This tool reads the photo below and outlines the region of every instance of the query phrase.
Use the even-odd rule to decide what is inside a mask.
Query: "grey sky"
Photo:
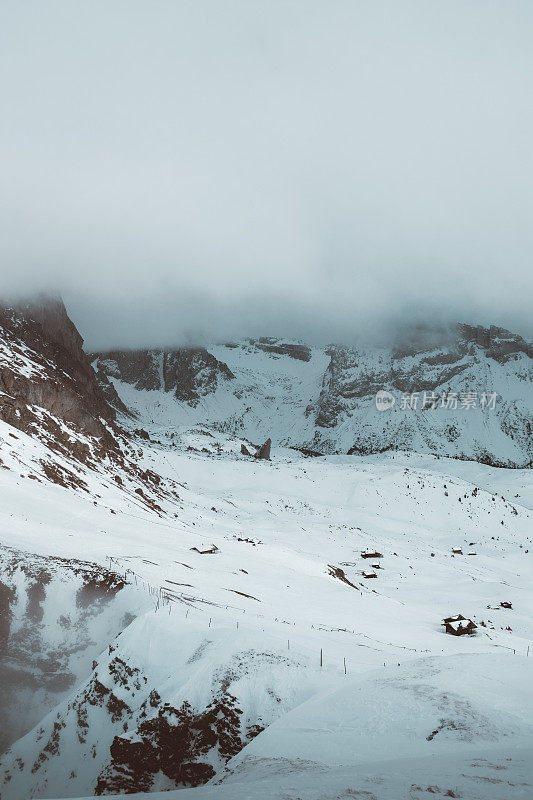
[[[533,182],[533,3],[510,0],[325,1],[212,0],[104,0],[2,0],[0,7],[0,101],[1,105],[0,262],[5,291],[25,291],[54,286],[61,290],[90,347],[176,342],[188,337],[274,333],[331,338],[385,325],[388,320],[413,315],[501,323],[532,336]]]

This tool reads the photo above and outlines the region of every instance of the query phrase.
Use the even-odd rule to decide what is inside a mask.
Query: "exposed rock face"
[[[164,389],[163,368],[163,351],[151,350],[133,350],[131,351],[112,351],[100,354],[96,353],[89,354],[89,359],[94,365],[98,375],[104,375],[115,378],[132,385],[138,390],[160,390]]]
[[[92,673],[57,709],[57,713],[47,717],[23,740],[17,741],[0,759],[0,781],[4,800],[42,796],[43,792],[65,797],[154,791],[199,786],[223,770],[227,762],[282,713],[284,706],[280,698],[281,686],[292,676],[296,666],[290,659],[266,650],[235,650],[226,663],[212,662],[212,640],[198,638],[198,647],[178,655],[169,666],[175,680],[161,680],[143,649],[144,643],[135,638],[134,623],[94,661]],[[183,694],[194,682],[197,668],[206,676],[206,691],[203,699],[190,700]],[[256,702],[250,702],[249,684],[266,681],[266,698],[259,713]],[[165,628],[165,640],[173,637],[172,628]],[[129,639],[132,646],[120,647],[123,639]]]
[[[34,303],[13,307],[0,307],[0,418],[19,429],[27,431],[35,420],[35,413],[29,406],[44,408],[56,418],[75,425],[89,435],[103,437],[109,435],[103,421],[114,421],[115,413],[106,400],[82,347],[83,341],[67,314],[62,301],[42,297]]]
[[[231,380],[235,377],[226,364],[219,361],[204,348],[184,348],[169,352],[164,355],[163,373],[165,391],[174,391],[176,398],[195,406],[202,396],[214,391],[217,387],[219,379],[226,380]]]
[[[118,379],[123,382],[131,384],[137,389],[160,390],[168,393],[172,392],[177,399],[193,406],[197,405],[200,398],[215,391],[220,382],[234,380],[234,375],[225,363],[218,360],[204,348],[187,347],[169,350],[116,351],[90,355],[99,376]]]
[[[260,447],[255,455],[255,458],[266,460],[270,460],[271,446],[271,440],[269,437],[261,447]]]
[[[315,414],[316,430],[312,445],[326,452],[338,452],[335,442],[341,432],[345,435],[352,429],[353,442],[347,452],[363,454],[391,449],[409,449],[454,455],[503,466],[528,465],[533,456],[531,415],[533,408],[533,349],[523,338],[498,327],[488,328],[458,325],[448,331],[416,330],[404,336],[391,348],[366,348],[335,346],[328,349],[330,360],[317,403],[307,411]],[[391,392],[395,398],[395,406],[384,414],[376,410],[374,400],[379,389]],[[497,396],[493,409],[483,411],[479,406],[482,394]],[[475,406],[466,410],[461,404],[461,397],[471,392],[476,395]],[[447,409],[443,398],[454,394],[459,400],[455,408]],[[415,405],[401,405],[402,395],[419,395]],[[424,397],[434,397],[434,402],[424,406]]]
[[[283,355],[287,355],[295,359],[307,362],[311,359],[311,349],[303,344],[297,344],[282,342],[274,338],[268,337],[262,337],[257,340],[250,340],[255,347],[268,353]]]
[[[102,369],[98,369],[96,373],[97,380],[103,395],[109,405],[117,411],[131,418],[135,417],[135,414],[129,409],[127,407],[121,399],[113,384]]]
[[[486,351],[487,356],[501,363],[507,361],[514,355],[521,353],[526,354],[529,358],[533,358],[533,346],[521,337],[503,328],[491,325],[488,329],[481,326],[474,327],[464,324],[458,326],[462,339],[466,342],[474,342]]]
[[[0,752],[22,736],[71,691],[75,683],[107,643],[105,636],[99,641],[94,640],[96,618],[103,633],[108,625],[115,634],[121,631],[127,606],[134,610],[135,594],[130,591],[122,592],[126,584],[121,577],[92,563],[29,554],[0,547],[0,705],[2,720],[0,731]],[[46,625],[41,624],[46,615]]]
[[[214,750],[218,757],[226,761],[241,750],[247,742],[241,738],[240,716],[243,711],[236,706],[237,698],[223,690],[212,701],[203,712],[197,713],[186,700],[177,708],[157,700],[155,691],[147,707],[159,706],[157,715],[139,723],[137,729],[122,735],[115,736],[110,748],[110,762],[99,775],[95,790],[96,795],[120,792],[150,791],[156,776],[161,773],[175,785],[194,787],[205,783],[215,775],[215,770],[206,758]]]
[[[63,301],[58,297],[40,295],[33,301],[20,305],[19,310],[26,317],[40,323],[45,338],[61,347],[62,351],[66,351],[73,361],[83,365],[86,370],[87,360],[83,351],[83,340],[77,329],[68,316]]]
[[[141,503],[160,514],[161,508],[157,501],[163,495],[175,495],[175,488],[166,483],[153,471],[140,469],[128,433],[117,425],[115,410],[108,401],[82,348],[82,340],[60,300],[39,298],[36,302],[0,307],[0,420],[42,442],[48,450],[31,466],[33,480],[45,479],[61,486],[89,493],[87,470],[104,472],[138,495]],[[110,383],[106,393],[119,409],[123,404]]]
[[[478,460],[500,466],[525,466],[533,460],[533,352],[531,344],[519,336],[501,328],[461,324],[453,326],[416,325],[404,327],[386,346],[336,344],[323,349],[274,338],[249,339],[209,348],[100,355],[96,363],[101,373],[135,386],[173,394],[177,402],[175,407],[146,398],[127,396],[140,418],[170,426],[193,422],[211,424],[229,434],[261,442],[269,435],[281,443],[319,453],[366,454],[394,449],[407,449]],[[423,407],[424,392],[437,398],[455,394],[457,398],[476,392],[478,399],[476,409],[446,409],[438,399],[432,407]],[[395,406],[385,414],[376,408],[376,395],[381,390],[394,394]],[[483,394],[496,394],[495,406],[481,410],[479,399]],[[403,396],[417,393],[418,405],[401,404]],[[210,403],[200,403],[200,398],[208,398]]]

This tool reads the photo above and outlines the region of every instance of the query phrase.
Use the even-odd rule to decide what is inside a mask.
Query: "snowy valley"
[[[423,800],[452,797],[468,800],[511,800],[533,796],[533,587],[531,579],[533,524],[531,345],[500,329],[457,328],[452,344],[380,351],[338,347],[323,349],[271,339],[172,351],[84,355],[78,334],[61,306],[4,310],[0,335],[0,679],[1,723],[0,796],[4,800],[76,798],[130,793],[185,800],[306,799]],[[497,392],[495,409],[401,409],[401,392]],[[475,623],[475,635],[446,634],[442,620],[458,613]],[[390,411],[378,411],[374,395],[381,388],[399,397]],[[270,461],[243,455],[269,437],[273,440]]]

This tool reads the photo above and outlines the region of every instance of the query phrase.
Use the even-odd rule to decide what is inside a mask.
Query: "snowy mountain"
[[[219,346],[169,351],[114,352],[89,356],[102,381],[111,382],[122,402],[139,417],[143,424],[157,432],[198,423],[212,423],[217,429],[258,442],[270,436],[279,444],[310,449],[322,453],[371,453],[402,449],[481,461],[493,465],[528,466],[533,460],[533,347],[522,338],[502,329],[459,325],[448,331],[423,327],[404,331],[389,348],[333,346],[319,349],[273,339],[248,340]],[[376,407],[377,392],[388,392],[392,406]]]
[[[496,443],[490,452],[526,453],[530,444],[503,414],[503,405],[529,403],[528,346],[500,332],[480,342],[463,329],[457,345],[467,349],[458,361],[427,363],[428,351],[394,356],[395,373],[386,385],[353,348],[318,349],[271,340],[171,353],[118,354],[94,357],[100,385],[62,305],[4,309],[0,334],[0,683],[1,719],[0,794],[3,800],[86,797],[139,792],[183,800],[243,800],[247,798],[404,800],[457,797],[467,800],[514,800],[531,794],[533,603],[530,575],[533,472],[397,449],[362,456],[352,449],[363,375],[377,375],[365,388],[369,424],[401,410],[377,411],[372,393],[375,387],[398,391],[402,363],[418,387],[416,372],[452,384],[484,370],[505,398],[486,413],[470,408],[458,424],[460,442]],[[441,621],[460,613],[477,625],[474,635],[449,636]],[[274,441],[270,460],[254,459],[240,452],[270,435]],[[303,446],[344,452],[312,457],[285,445]],[[409,414],[418,436],[425,416],[439,410]],[[115,411],[109,401],[135,412],[135,418]]]

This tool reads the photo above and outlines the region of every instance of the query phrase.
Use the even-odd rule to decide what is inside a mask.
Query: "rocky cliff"
[[[83,350],[83,340],[69,317],[61,299],[41,296],[29,302],[0,306],[0,423],[7,423],[10,438],[18,439],[15,429],[39,443],[40,447],[32,448],[31,463],[24,463],[34,481],[45,480],[67,488],[74,488],[88,492],[91,472],[105,473],[126,491],[135,492],[139,503],[159,513],[158,498],[174,494],[174,488],[165,484],[154,471],[139,467],[139,453],[132,434],[116,423],[116,408],[126,416],[130,414],[105,375],[97,376]]]
[[[62,301],[56,298],[41,297],[30,303],[0,307],[0,417],[14,426],[27,431],[38,422],[39,414],[36,409],[44,409],[59,420],[76,425],[82,431],[93,436],[106,437],[108,433],[105,423],[115,420],[115,411],[106,400],[83,348],[83,340],[68,316]]]
[[[113,351],[89,356],[96,370],[102,385],[109,384],[108,378],[113,377],[131,385],[140,390],[156,390],[173,394],[176,399],[195,407],[203,396],[215,392],[221,382],[233,380],[235,376],[225,363],[219,361],[205,349],[200,347],[186,347],[170,350]]]
[[[325,453],[369,453],[398,449],[441,454],[506,466],[528,466],[533,458],[533,348],[524,338],[501,328],[460,324],[444,329],[431,326],[406,327],[386,346],[334,344],[324,349],[272,338],[241,341],[190,351],[96,354],[92,356],[99,373],[113,385],[123,402],[147,424],[171,429],[194,422],[207,424],[257,442],[271,436],[275,442]],[[384,391],[391,395],[389,407],[377,407],[376,394]],[[163,394],[175,402],[160,400]]]

